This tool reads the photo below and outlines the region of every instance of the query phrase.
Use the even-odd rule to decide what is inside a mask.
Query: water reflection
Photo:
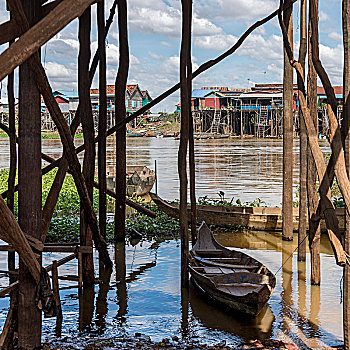
[[[91,326],[94,314],[95,300],[95,293],[94,286],[90,286],[82,289],[79,293],[79,331],[87,331],[91,330]]]
[[[110,286],[112,271],[112,267],[108,268],[100,267],[99,274],[99,289],[96,301],[96,317],[95,321],[98,329],[98,334],[102,335],[106,328],[106,321],[105,319],[108,312],[108,303],[107,299]]]
[[[119,321],[120,326],[125,322],[125,317],[124,317],[127,313],[127,299],[128,301],[126,278],[126,263],[125,246],[125,242],[115,242],[115,267],[116,271],[115,274],[117,286],[117,303],[119,307],[116,317]]]

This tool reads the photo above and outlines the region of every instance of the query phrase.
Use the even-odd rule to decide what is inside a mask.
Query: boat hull
[[[197,221],[204,221],[208,224],[222,226],[228,225],[235,226],[240,226],[259,231],[281,231],[283,218],[282,215],[282,208],[274,207],[245,207],[223,206],[199,205],[197,207]],[[178,206],[170,204],[151,192],[152,201],[154,201],[160,210],[161,210],[171,217],[175,218],[179,218],[179,210]],[[338,218],[340,231],[344,231],[344,208],[336,208],[336,213]],[[293,230],[298,231],[299,218],[298,213],[299,208],[293,208]],[[326,225],[323,218],[320,223],[322,232],[326,232]],[[190,215],[190,208],[188,208],[188,212]],[[188,215],[189,221],[191,216]]]

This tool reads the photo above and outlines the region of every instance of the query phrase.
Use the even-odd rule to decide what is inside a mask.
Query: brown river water
[[[106,284],[96,285],[93,293],[87,292],[79,298],[75,282],[60,281],[62,305],[64,318],[62,334],[65,340],[78,336],[81,340],[100,335],[110,337],[138,332],[151,336],[152,340],[159,341],[166,337],[178,336],[184,340],[213,344],[225,339],[228,345],[236,345],[245,340],[270,337],[293,341],[302,349],[322,349],[340,344],[343,340],[342,323],[342,269],[336,265],[327,236],[323,235],[321,241],[321,286],[311,286],[309,256],[306,263],[297,263],[295,250],[297,239],[292,242],[282,242],[280,234],[276,233],[243,231],[219,233],[215,236],[222,245],[244,251],[264,263],[274,273],[283,265],[276,275],[277,280],[276,287],[265,310],[254,320],[246,320],[221,311],[206,301],[191,287],[189,292],[181,291],[179,278],[180,274],[180,250],[178,241],[170,240],[159,244],[144,241],[133,247],[128,243],[124,246],[110,246],[110,253],[114,260],[118,272],[105,273],[99,278],[110,282],[110,288],[105,288]],[[233,139],[196,141],[196,163],[197,195],[218,198],[217,192],[223,191],[227,199],[233,198],[249,201],[259,198],[269,205],[280,205],[282,184],[282,140]],[[143,164],[153,169],[157,159],[158,194],[167,199],[178,198],[177,152],[178,141],[168,138],[161,139],[149,138],[129,138],[128,143],[128,164]],[[58,158],[61,151],[59,140],[43,140],[43,151]],[[0,139],[0,168],[8,167],[7,139]],[[53,338],[55,319],[45,319],[43,329],[43,338],[48,340]],[[60,275],[76,273],[78,267],[75,260],[59,268]],[[3,297],[0,301],[0,327],[3,326],[8,307],[8,299]],[[44,265],[65,255],[58,253],[44,253]],[[111,139],[108,145],[109,154],[108,161],[112,166],[114,145]],[[6,253],[0,251],[0,270],[6,269]],[[323,141],[321,146],[325,154],[329,149],[327,143]],[[1,278],[0,287],[6,286],[8,282],[6,278]],[[294,178],[295,194],[298,181],[296,172]],[[99,264],[95,258],[96,272]],[[295,153],[299,149],[295,143]],[[115,254],[116,250],[125,254]],[[299,162],[296,156],[295,165]]]

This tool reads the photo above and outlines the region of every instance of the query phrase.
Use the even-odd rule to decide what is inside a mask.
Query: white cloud
[[[336,32],[332,32],[328,34],[328,36],[329,38],[339,42],[343,41],[342,40],[342,35],[340,33]]]
[[[328,14],[321,10],[319,13],[319,21],[329,21],[330,19],[330,18]]]

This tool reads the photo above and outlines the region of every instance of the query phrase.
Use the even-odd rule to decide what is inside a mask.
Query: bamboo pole
[[[347,172],[348,176],[350,175],[350,52],[349,54],[350,39],[349,35],[350,31],[350,22],[349,18],[350,8],[350,0],[343,0],[342,5],[342,19],[343,35],[344,57],[343,82],[343,119],[342,124],[343,138],[345,141],[345,147],[344,147]],[[344,292],[343,311],[344,349],[350,349],[350,265],[345,265],[343,277],[344,278],[343,287]],[[349,206],[345,212],[345,230],[344,249],[348,255],[350,253],[350,225]]]
[[[119,49],[120,54],[118,71],[115,84],[115,118],[116,122],[123,122],[126,118],[126,110],[125,101],[126,87],[129,68],[129,53],[128,40],[127,17],[127,5],[126,0],[120,0],[118,3],[118,17],[119,39]],[[115,239],[118,241],[125,241],[125,209],[126,187],[126,124],[123,125],[116,133],[116,161],[115,170],[116,182],[115,221]]]
[[[190,111],[189,124],[189,159],[190,181],[190,190],[191,212],[190,210],[191,216],[191,229],[192,247],[196,243],[197,239],[197,212],[196,205],[195,182],[195,154],[194,141],[193,116]],[[188,79],[189,84],[188,88],[191,94],[191,79]],[[191,67],[190,72],[192,71],[192,66],[190,61],[189,66]]]
[[[287,240],[293,240],[293,69],[289,63],[287,54],[284,49],[284,64],[283,87],[283,193],[282,214],[283,218],[282,239]],[[289,7],[288,10],[283,11],[283,20],[287,30],[289,40],[291,44],[291,49],[293,50],[292,44],[293,42],[293,19],[292,15],[293,11],[292,7]]]
[[[191,93],[189,80],[191,79],[191,32],[192,10],[192,0],[182,0],[182,34],[180,58],[180,83],[181,105],[181,125],[180,142],[178,154],[178,168],[180,184],[180,210],[179,208],[180,220],[181,250],[181,285],[183,288],[187,288],[189,283],[189,273],[188,269],[189,253],[187,207],[187,172],[186,168],[187,148],[189,137],[189,123],[191,111]]]
[[[106,204],[107,200],[106,167],[106,142],[107,120],[107,104],[106,81],[106,58],[105,35],[105,25],[104,10],[105,4],[104,0],[101,0],[97,5],[98,38],[99,66],[99,118],[98,131],[99,135],[98,148],[98,170],[99,192],[99,226],[102,237],[106,238],[106,228],[107,208]]]
[[[83,166],[83,174],[90,202],[93,203],[93,188],[95,168],[95,154],[94,131],[94,123],[92,113],[90,94],[89,65],[91,55],[90,48],[91,14],[91,7],[88,7],[79,19],[79,44],[78,69],[78,83],[79,101],[81,108],[81,122],[86,148],[84,153]],[[81,200],[80,217],[80,239],[81,245],[88,246],[92,246],[92,232],[90,227],[86,218],[87,214],[84,209],[84,205]],[[83,254],[83,279],[84,287],[90,285],[94,285],[94,267],[92,254]]]
[[[303,118],[300,115],[301,111],[299,108],[300,142],[300,183],[299,216],[298,239],[298,261],[306,261],[306,241],[307,219],[308,212],[307,207],[307,188],[306,184],[307,180],[307,136],[305,128],[306,128]],[[299,61],[303,69],[304,77],[305,80],[305,61],[307,50],[307,38],[306,15],[306,0],[302,0],[300,4],[300,36],[299,57]]]
[[[320,214],[317,209],[318,205],[318,196],[316,186],[317,179],[316,166],[311,153],[311,149],[308,149],[308,162],[307,185],[309,209],[309,243],[311,266],[311,284],[317,285],[320,284],[321,277],[320,264],[320,241],[321,233],[319,221],[314,219]],[[313,43],[311,39],[313,34],[311,24],[312,18],[312,14],[310,11],[309,18],[309,33],[308,37],[309,43],[308,70],[308,79],[307,84],[308,98],[307,102],[310,110],[310,114],[314,124],[315,129],[318,130],[317,92],[317,74],[312,59],[312,53]],[[327,171],[327,174],[329,174],[330,184],[332,184],[334,175],[330,177],[331,173]]]

